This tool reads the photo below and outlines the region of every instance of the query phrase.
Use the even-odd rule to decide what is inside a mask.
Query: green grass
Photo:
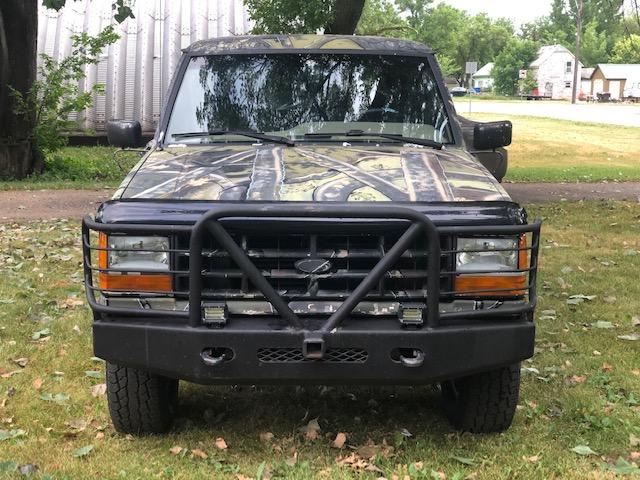
[[[0,181],[0,190],[25,189],[101,188],[110,188],[118,186],[126,174],[133,166],[139,158],[136,153],[129,152],[125,153],[121,152],[115,153],[116,149],[109,147],[67,147],[46,157],[45,164],[45,171],[40,174],[36,174],[26,179],[17,181]]]
[[[509,167],[505,180],[515,182],[589,182],[612,181],[640,181],[640,156],[638,155],[640,142],[640,128],[616,126],[525,116],[509,116],[513,124],[513,141],[509,148]],[[505,119],[506,115],[477,113],[469,118],[485,121]]]
[[[104,395],[93,397],[90,388],[105,381],[86,375],[85,371],[102,371],[103,365],[92,358],[89,313],[85,306],[74,307],[69,297],[82,299],[78,224],[61,220],[0,227],[0,374],[0,403],[0,429],[25,431],[20,437],[0,441],[0,461],[37,465],[40,476],[60,479],[119,478],[233,479],[251,477],[266,469],[276,478],[374,479],[381,476],[417,479],[432,479],[431,471],[445,473],[447,479],[547,479],[616,478],[603,467],[618,460],[633,461],[640,446],[630,445],[630,435],[640,438],[640,341],[619,339],[619,335],[640,334],[640,327],[632,325],[632,316],[640,316],[640,205],[622,202],[587,202],[583,203],[552,203],[530,207],[530,214],[544,219],[539,281],[540,303],[536,316],[538,326],[535,357],[525,365],[520,404],[513,427],[502,435],[461,435],[452,431],[438,408],[438,396],[432,388],[387,388],[203,387],[184,384],[181,388],[181,414],[177,426],[169,435],[134,438],[116,434],[110,424]],[[381,469],[383,473],[363,472],[337,463],[336,459],[351,454],[351,447],[339,452],[329,446],[337,431],[347,433],[347,444],[364,456],[368,442],[376,458],[366,461]],[[317,441],[305,440],[299,429],[316,417],[322,429]],[[569,294],[597,295],[594,299],[575,306],[566,304]],[[586,444],[598,455],[580,456],[569,449]],[[93,450],[80,459],[73,456],[74,450],[93,444]],[[43,400],[49,394],[70,396],[59,403]],[[217,450],[214,439],[224,437],[229,449]],[[201,448],[209,456],[202,460],[189,452]],[[262,442],[259,435],[272,431],[274,440]],[[24,369],[13,361],[22,358],[29,359]],[[177,456],[169,451],[175,445],[183,448]],[[11,469],[15,465],[0,463],[0,468]],[[413,436],[401,435],[404,428]]]

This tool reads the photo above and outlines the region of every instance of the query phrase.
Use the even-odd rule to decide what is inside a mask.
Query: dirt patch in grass
[[[634,471],[640,448],[640,328],[637,324],[640,313],[640,204],[621,202],[569,202],[530,206],[530,216],[544,218],[539,281],[540,302],[536,317],[538,327],[535,358],[525,363],[521,398],[514,425],[504,434],[475,436],[453,432],[439,410],[439,396],[434,388],[308,387],[203,387],[183,384],[181,391],[181,414],[176,428],[166,436],[124,437],[112,429],[101,388],[103,363],[91,357],[91,316],[83,302],[79,230],[78,222],[50,221],[0,226],[0,470],[14,472],[19,466],[36,465],[38,474],[61,478],[174,478],[178,479],[301,478],[349,479],[354,478],[445,478],[449,479],[544,478],[615,478],[610,469]],[[305,439],[306,426],[315,418],[320,428],[316,440]],[[347,435],[342,451],[330,446],[340,431]],[[590,298],[579,302],[568,302],[574,294]],[[223,438],[228,448],[220,450],[215,439]]]

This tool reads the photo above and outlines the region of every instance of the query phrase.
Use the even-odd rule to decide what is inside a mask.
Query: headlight
[[[454,289],[456,295],[468,297],[491,297],[496,298],[524,296],[527,292],[528,286],[528,275],[524,272],[517,270],[525,270],[528,266],[527,241],[524,234],[519,237],[473,237],[457,239],[456,270]]]
[[[457,250],[464,250],[456,254],[456,268],[458,272],[462,272],[478,270],[497,271],[505,271],[516,270],[518,266],[518,239],[512,238],[458,238],[458,246]]]
[[[169,241],[168,237],[150,236],[141,236],[107,235],[100,232],[99,239],[99,265],[100,271],[98,277],[100,289],[113,292],[132,293],[164,293],[172,291],[172,277],[169,273]]]
[[[158,237],[152,236],[148,237],[136,236],[108,236],[108,245],[110,249],[115,249],[108,252],[108,265],[111,270],[131,271],[144,270],[165,271],[169,270],[169,239],[165,237]]]

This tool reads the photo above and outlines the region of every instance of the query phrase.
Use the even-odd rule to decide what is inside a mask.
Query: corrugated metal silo
[[[220,36],[244,34],[250,30],[250,21],[242,0],[137,0],[134,5],[135,19],[129,19],[119,25],[113,21],[112,0],[80,0],[69,3],[58,12],[41,7],[39,14],[38,52],[47,54],[59,59],[71,53],[71,34],[85,32],[95,35],[110,24],[114,24],[121,38],[118,42],[106,48],[99,64],[87,67],[86,78],[79,85],[86,92],[96,84],[105,84],[105,94],[95,94],[93,106],[80,114],[80,125],[83,130],[103,131],[106,120],[114,118],[139,119],[145,131],[154,131],[165,94],[180,56],[181,49],[200,39]]]

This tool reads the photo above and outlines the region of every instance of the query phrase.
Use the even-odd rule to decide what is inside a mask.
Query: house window
[[[572,63],[573,62],[569,61],[567,63],[566,61],[565,73],[571,73],[572,71]]]
[[[565,88],[571,88],[571,81],[566,81],[565,84]]]

